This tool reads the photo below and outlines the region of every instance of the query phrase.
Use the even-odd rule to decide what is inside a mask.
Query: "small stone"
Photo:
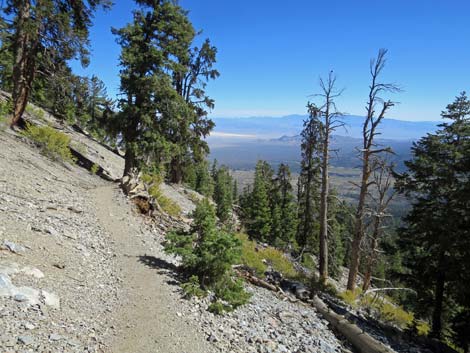
[[[26,250],[26,248],[22,246],[9,241],[5,240],[3,244],[4,247],[8,250],[12,252],[17,254],[21,254],[25,252]]]
[[[24,345],[29,345],[33,343],[34,343],[34,338],[32,336],[24,335],[18,337],[18,342]]]
[[[59,236],[59,233],[54,228],[50,227],[49,227],[45,229],[45,232],[53,236]]]
[[[32,324],[27,322],[27,323],[24,324],[25,329],[30,330],[32,330],[36,327]]]
[[[13,296],[13,299],[16,301],[20,302],[24,302],[28,301],[28,297],[23,294],[17,294]]]
[[[59,309],[60,307],[60,300],[58,296],[52,293],[42,290],[41,293],[43,297],[44,301],[45,304],[54,308]]]
[[[50,335],[49,338],[52,341],[58,341],[62,339],[62,338],[63,337],[58,334],[54,333]]]
[[[212,343],[218,342],[219,340],[217,336],[215,334],[211,333],[208,338],[207,340]]]

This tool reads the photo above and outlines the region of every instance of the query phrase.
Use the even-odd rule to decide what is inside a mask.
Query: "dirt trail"
[[[117,330],[118,334],[111,346],[111,353],[153,353],[157,352],[168,353],[208,353],[212,351],[201,333],[184,319],[178,311],[180,299],[174,285],[168,284],[169,278],[159,270],[165,267],[166,262],[157,262],[163,257],[161,248],[153,239],[144,239],[142,234],[139,234],[139,219],[131,213],[129,207],[123,207],[123,197],[117,191],[115,187],[107,186],[98,188],[94,192],[99,220],[113,239],[119,277],[122,281],[122,293],[123,300],[120,308],[116,314]]]

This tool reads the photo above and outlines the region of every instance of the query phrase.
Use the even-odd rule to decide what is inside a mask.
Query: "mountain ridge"
[[[252,135],[263,138],[277,138],[283,136],[294,136],[300,134],[304,120],[308,115],[292,114],[281,117],[247,117],[213,118],[216,125],[214,131],[215,133],[236,134]],[[412,121],[389,118],[385,118],[379,128],[379,132],[384,139],[401,140],[416,140],[430,132],[434,132],[441,122],[439,121]],[[362,124],[365,117],[356,115],[343,115],[342,120],[346,123],[345,128],[338,128],[334,134],[342,136],[360,137],[362,132]]]

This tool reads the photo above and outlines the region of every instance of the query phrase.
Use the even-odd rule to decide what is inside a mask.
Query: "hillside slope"
[[[247,286],[253,296],[251,302],[230,315],[219,317],[206,311],[210,298],[186,300],[182,296],[175,267],[177,260],[162,251],[163,231],[169,223],[157,218],[151,221],[137,213],[135,206],[125,198],[115,184],[103,180],[80,167],[51,161],[23,138],[9,132],[0,132],[0,324],[0,352],[34,351],[43,352],[196,352],[340,352],[343,346],[312,308],[284,301],[268,290]],[[179,188],[166,187],[168,195],[189,205],[190,201]]]

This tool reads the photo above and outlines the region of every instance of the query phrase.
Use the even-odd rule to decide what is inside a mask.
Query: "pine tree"
[[[209,151],[208,144],[204,139],[214,127],[213,121],[207,118],[208,109],[214,109],[214,100],[207,96],[205,90],[208,81],[215,79],[219,76],[219,72],[212,67],[216,61],[216,56],[217,50],[207,38],[199,49],[198,47],[191,48],[194,37],[190,41],[183,43],[179,51],[173,66],[173,85],[176,91],[190,107],[192,111],[191,115],[180,121],[180,125],[178,129],[173,131],[173,142],[180,147],[179,153],[173,155],[170,165],[170,180],[175,183],[182,182],[182,170],[186,161],[193,161],[198,164],[205,158]]]
[[[234,179],[233,182],[233,187],[232,192],[233,196],[232,197],[234,204],[237,204],[238,202],[238,196],[239,198],[238,191],[238,184],[236,179]]]
[[[240,259],[240,243],[233,235],[217,229],[215,211],[213,207],[207,199],[203,199],[197,206],[193,214],[193,222],[189,232],[173,232],[167,235],[167,242],[165,246],[165,251],[181,256],[183,268],[188,275],[198,275],[201,286],[208,287],[222,280],[225,275],[231,270],[231,266]]]
[[[233,183],[229,170],[226,166],[221,166],[216,173],[214,193],[213,198],[217,206],[217,215],[222,223],[225,223],[231,220],[232,213],[233,199],[233,191],[232,187]]]
[[[256,166],[253,187],[250,197],[250,202],[249,209],[247,213],[247,218],[246,226],[248,234],[255,239],[266,242],[270,240],[272,221],[269,192],[270,193],[273,171],[267,162],[263,161],[258,161]]]
[[[218,228],[216,222],[215,211],[208,199],[204,199],[197,206],[193,214],[194,220],[189,231],[172,232],[167,235],[167,241],[164,251],[181,256],[182,262],[182,267],[189,280],[182,288],[193,287],[192,291],[200,292],[198,286],[205,290],[210,289],[215,293],[215,301],[209,306],[209,310],[219,313],[225,310],[232,310],[248,301],[250,296],[245,290],[241,280],[233,280],[234,276],[232,266],[240,261],[241,253],[241,243],[234,235]]]
[[[129,174],[132,170],[141,168],[144,163],[151,162],[159,169],[171,160],[171,156],[183,153],[184,145],[178,144],[179,138],[188,138],[186,128],[194,113],[184,100],[172,87],[172,77],[167,73],[175,66],[175,60],[194,37],[195,31],[188,19],[185,11],[171,1],[150,1],[136,0],[141,7],[134,12],[134,21],[120,30],[112,29],[122,49],[120,60],[121,68],[121,91],[126,97],[119,102],[122,111],[116,122],[126,147],[124,175]]]
[[[12,28],[13,34],[13,40],[12,44],[14,55],[12,69],[12,89],[13,115],[11,123],[12,127],[18,124],[26,107],[33,86],[33,82],[37,72],[39,58],[45,63],[52,63],[58,60],[67,60],[80,57],[83,65],[88,64],[88,32],[94,12],[100,6],[108,7],[111,3],[107,0],[78,0],[35,2],[28,0],[8,0],[6,4],[5,13],[13,18]]]
[[[207,160],[205,160],[195,165],[194,170],[195,173],[194,178],[194,183],[192,186],[194,190],[209,198],[213,197],[214,189],[214,184],[215,182],[211,175],[209,171],[209,166]]]
[[[294,200],[293,190],[290,170],[288,165],[281,163],[274,181],[272,196],[272,232],[271,236],[273,245],[282,246],[291,245],[295,242],[295,238],[297,223],[296,204]]]
[[[303,249],[307,247],[312,247],[316,236],[317,225],[315,221],[318,210],[318,197],[320,165],[319,151],[321,150],[321,125],[318,119],[320,112],[318,108],[313,104],[309,103],[307,107],[309,112],[309,118],[304,121],[303,130],[301,134],[302,139],[301,148],[302,153],[301,168],[298,184],[298,218],[299,222],[296,236],[298,245]]]
[[[408,270],[405,275],[405,279],[418,293],[418,309],[423,314],[428,314],[432,309],[432,336],[442,337],[443,328],[447,318],[454,313],[457,307],[463,312],[470,307],[469,272],[470,260],[470,203],[470,102],[464,92],[452,103],[448,105],[446,111],[442,112],[442,117],[449,120],[440,125],[440,130],[433,134],[429,134],[412,145],[413,158],[405,163],[409,171],[398,177],[397,187],[399,191],[413,198],[412,210],[404,219],[405,225],[400,231],[399,245],[404,253],[404,265]],[[457,301],[452,307],[447,307],[446,303]]]

